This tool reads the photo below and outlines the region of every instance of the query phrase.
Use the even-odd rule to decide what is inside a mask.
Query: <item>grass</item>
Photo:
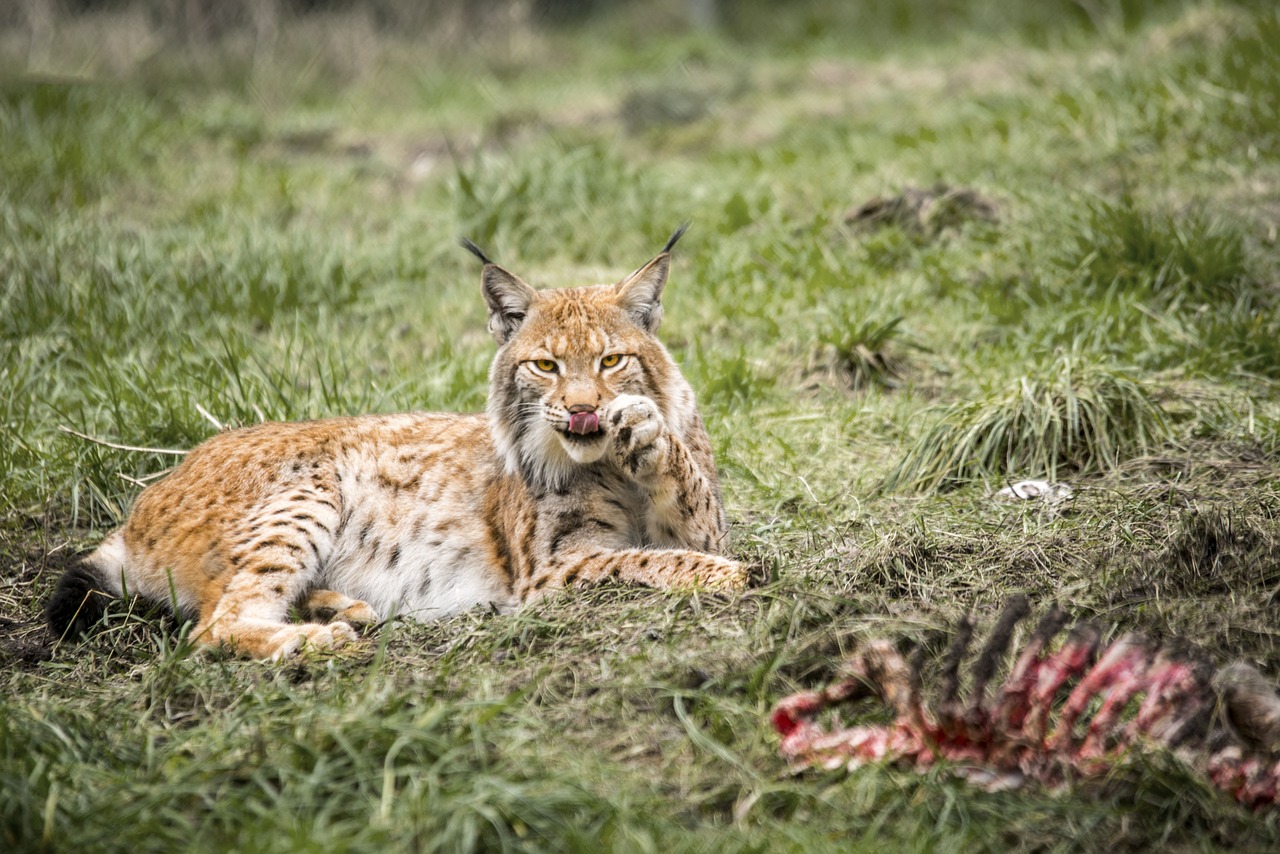
[[[818,332],[819,349],[816,356],[855,391],[874,386],[889,388],[899,387],[905,371],[902,358],[890,352],[890,347],[901,342],[904,337],[901,327],[904,317],[896,315],[885,320],[876,308],[842,307],[828,311]]]
[[[940,489],[974,481],[1087,475],[1111,472],[1127,459],[1146,454],[1171,440],[1160,405],[1131,376],[1106,366],[1092,364],[1075,354],[1063,354],[1037,370],[974,399],[948,405],[934,417],[934,424],[908,448],[902,460],[887,476],[885,488]]]
[[[798,4],[732,3],[717,32],[688,29],[679,3],[598,5],[580,20],[447,38],[408,24],[382,32],[356,9],[289,20],[267,53],[238,36],[179,50],[126,7],[61,21],[37,66],[18,30],[0,36],[0,281],[0,849],[13,850],[919,850],[1274,849],[1280,841],[1276,814],[1246,814],[1165,754],[1136,758],[1105,781],[1064,792],[980,793],[938,772],[918,776],[891,768],[786,776],[765,716],[782,695],[827,682],[857,643],[884,635],[940,652],[959,614],[991,615],[1014,592],[1062,604],[1107,628],[1195,642],[1216,663],[1243,658],[1280,675],[1274,613],[1280,576],[1280,329],[1277,325],[1279,17],[1267,4],[1217,2],[840,4],[808,0]],[[38,610],[68,559],[120,523],[141,487],[175,462],[152,449],[188,449],[226,424],[412,409],[475,411],[483,406],[491,349],[473,261],[455,245],[462,233],[536,285],[607,282],[638,266],[688,217],[694,225],[677,250],[662,333],[695,389],[717,453],[738,556],[773,566],[774,581],[736,600],[609,587],[553,599],[509,616],[470,612],[435,624],[393,623],[357,652],[275,666],[192,652],[181,625],[125,602],[83,643],[51,643]],[[1068,481],[1076,497],[1062,509],[991,501],[992,487],[1033,475]]]
[[[1257,284],[1249,280],[1250,270],[1244,230],[1227,222],[1211,220],[1200,210],[1180,216],[1142,210],[1127,193],[1115,202],[1102,200],[1091,206],[1065,265],[1077,267],[1085,284],[1098,289],[1113,287],[1144,289],[1169,299],[1184,298],[1198,303],[1231,298]]]

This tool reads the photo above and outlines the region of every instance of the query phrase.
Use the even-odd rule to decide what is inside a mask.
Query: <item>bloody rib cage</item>
[[[1097,628],[1085,622],[1075,625],[1056,649],[1051,646],[1066,626],[1067,614],[1055,605],[1041,620],[1015,660],[1004,682],[988,695],[988,686],[1011,643],[1015,627],[1031,610],[1025,597],[1016,597],[1004,608],[972,668],[967,700],[961,697],[961,663],[973,639],[973,622],[967,617],[960,622],[942,665],[938,703],[931,708],[922,697],[922,649],[908,665],[892,643],[880,639],[865,644],[849,661],[850,675],[820,691],[793,694],[775,705],[771,721],[782,737],[780,751],[794,769],[854,767],[884,760],[920,770],[942,760],[953,764],[954,773],[991,790],[1013,788],[1032,780],[1056,788],[1074,779],[1105,774],[1128,750],[1147,746],[1168,749],[1241,803],[1256,809],[1275,805],[1280,781],[1280,700],[1267,680],[1248,665],[1235,664],[1218,671],[1189,654],[1157,648],[1138,635],[1127,635],[1101,647]],[[891,724],[826,729],[815,720],[822,709],[869,698],[878,699],[895,713]]]

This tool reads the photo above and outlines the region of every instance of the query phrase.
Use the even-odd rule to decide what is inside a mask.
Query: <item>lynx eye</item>
[[[618,354],[610,354],[602,357],[600,363],[603,368],[612,368],[617,366],[622,360],[622,356]]]
[[[544,373],[553,374],[558,372],[558,364],[555,360],[543,358],[532,361],[536,369]]]

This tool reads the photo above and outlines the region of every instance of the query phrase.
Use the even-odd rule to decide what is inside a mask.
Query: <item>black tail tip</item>
[[[46,603],[45,612],[47,623],[54,640],[71,639],[82,636],[102,618],[113,595],[102,586],[102,582],[88,565],[80,563],[71,568],[61,577],[55,590]]]

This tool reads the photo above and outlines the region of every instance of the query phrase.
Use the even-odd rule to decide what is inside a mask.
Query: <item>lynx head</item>
[[[694,410],[692,393],[669,354],[655,336],[663,314],[661,299],[670,268],[670,250],[686,229],[682,225],[654,259],[616,284],[537,291],[514,274],[492,262],[465,238],[463,244],[483,261],[482,286],[489,313],[489,330],[500,346],[490,369],[489,428],[508,471],[550,488],[565,488],[577,470],[599,462],[608,450],[608,407],[620,394],[643,395],[655,401],[669,428],[681,433]]]

